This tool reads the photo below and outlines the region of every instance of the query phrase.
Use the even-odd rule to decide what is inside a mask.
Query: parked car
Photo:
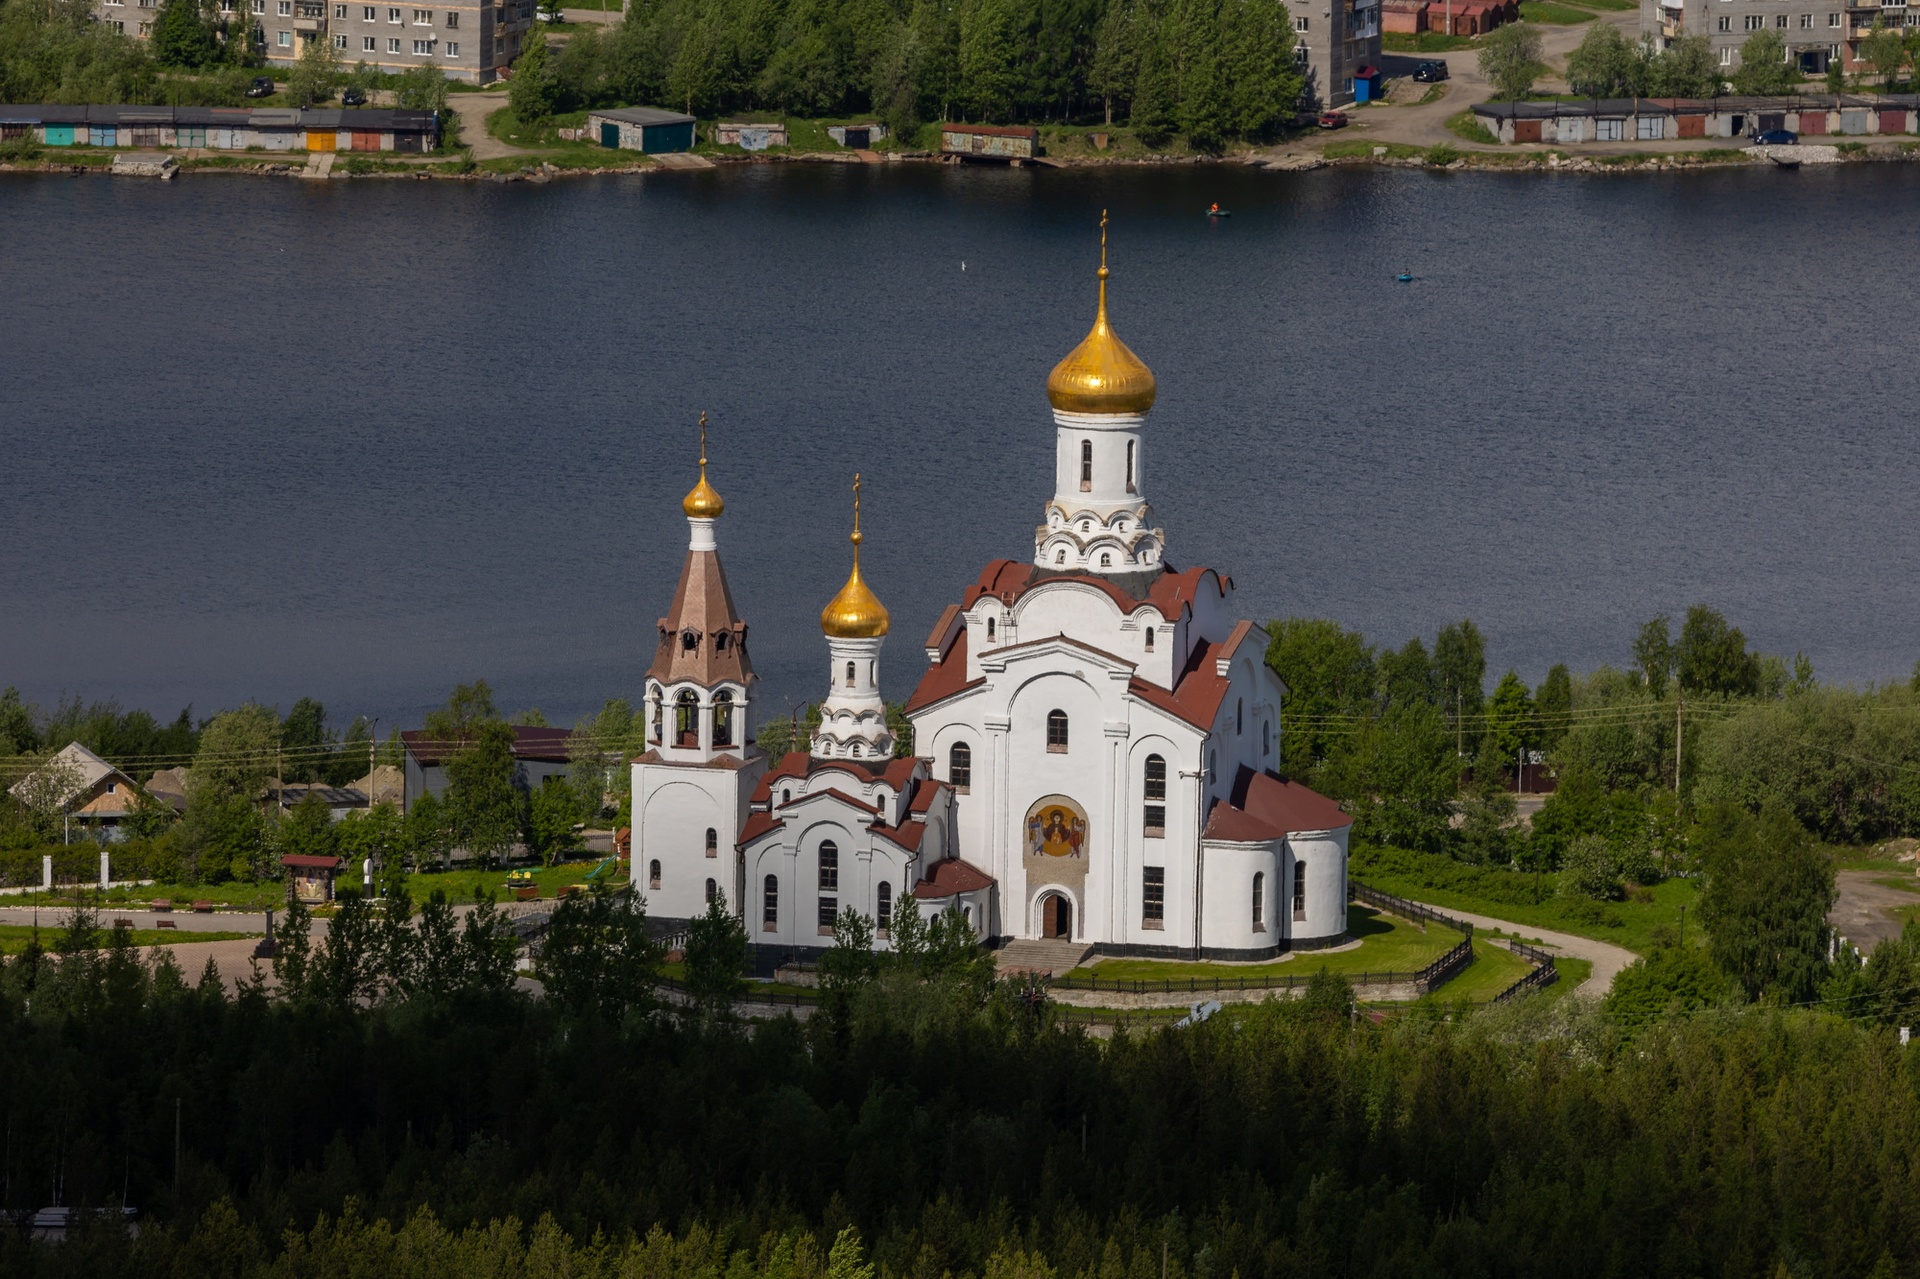
[[[1319,114],[1316,121],[1319,128],[1332,130],[1346,127],[1348,120],[1347,116],[1343,113],[1335,111],[1326,111]]]
[[[365,105],[367,101],[366,93],[362,89],[355,87],[351,87],[344,89],[341,95],[342,107],[360,107]]]
[[[1756,145],[1793,145],[1798,143],[1797,134],[1789,130],[1783,129],[1775,129],[1760,133],[1753,139]]]
[[[1418,63],[1412,75],[1412,79],[1417,82],[1432,83],[1444,81],[1449,78],[1449,69],[1446,62],[1438,60],[1424,60]]]
[[[276,91],[276,85],[271,77],[254,77],[244,95],[249,98],[262,98],[270,96]]]

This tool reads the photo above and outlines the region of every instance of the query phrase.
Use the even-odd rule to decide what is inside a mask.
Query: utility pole
[[[1677,797],[1681,792],[1681,779],[1683,735],[1683,716],[1684,692],[1676,679],[1676,749],[1674,790]]]
[[[1456,688],[1456,717],[1457,739],[1457,755],[1464,757],[1463,689]]]

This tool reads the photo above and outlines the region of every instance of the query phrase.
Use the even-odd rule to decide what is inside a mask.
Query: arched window
[[[1166,764],[1164,758],[1156,753],[1146,756],[1144,764],[1143,787],[1143,834],[1153,837],[1164,837],[1166,809]]]
[[[1244,699],[1236,699],[1236,735],[1244,733]]]
[[[1304,921],[1306,917],[1306,883],[1307,869],[1304,863],[1296,861],[1294,868],[1293,885],[1293,902],[1292,909],[1293,917],[1296,922]]]
[[[697,695],[692,690],[683,690],[676,698],[676,745],[683,747],[698,746],[697,716],[699,707]]]
[[[697,631],[690,629],[682,633],[681,642],[683,650],[687,652],[691,652],[697,649],[699,641],[699,635]]]
[[[845,687],[851,688],[855,687],[856,671],[856,667],[854,662],[850,661],[845,664],[845,675],[844,677]]]
[[[1112,562],[1110,553],[1103,553],[1102,553],[1100,562],[1102,567],[1111,567]]]
[[[990,642],[994,640],[996,631],[996,626],[995,619],[991,616],[986,619],[986,634],[987,638]]]
[[[1046,721],[1046,743],[1048,752],[1064,753],[1068,750],[1069,734],[1068,718],[1064,710],[1054,709],[1048,713]]]
[[[725,651],[728,647],[730,636],[725,632],[720,632],[715,634],[715,645],[716,651]]]
[[[790,788],[783,788],[781,798],[781,802],[783,805],[791,803],[792,799],[792,793]]]
[[[662,870],[661,863],[657,858],[649,862],[648,874],[649,878],[649,888],[656,890],[661,889],[662,877]]]
[[[892,887],[887,881],[881,881],[877,888],[875,921],[877,930],[884,933],[890,930],[893,910]]]
[[[870,687],[877,684],[877,661],[869,661],[868,683]]]
[[[655,744],[663,744],[664,708],[660,690],[656,687],[652,699],[652,738]]]
[[[1128,440],[1126,454],[1126,491],[1130,493],[1136,492],[1135,465],[1136,441]]]
[[[708,878],[705,882],[705,900],[710,904],[714,902],[718,895],[717,883],[714,879]]]
[[[966,742],[960,742],[951,746],[949,758],[949,781],[956,791],[966,794],[970,789],[971,761],[971,748]]]
[[[704,848],[706,857],[717,857],[717,832],[715,828],[706,828]]]
[[[713,746],[718,747],[731,746],[733,741],[733,704],[731,692],[723,690],[715,694],[712,709]]]
[[[857,741],[851,745],[850,752],[851,756],[855,758],[861,758],[863,755],[863,748],[861,743]]]
[[[1262,756],[1271,754],[1271,723],[1267,721],[1262,721]]]
[[[1251,917],[1253,930],[1257,932],[1264,931],[1264,895],[1265,889],[1263,872],[1256,872],[1253,877],[1252,884]]]
[[[1092,487],[1093,469],[1093,446],[1090,440],[1083,440],[1081,447],[1081,470],[1079,486],[1081,491],[1090,491]]]
[[[763,895],[763,931],[774,932],[778,929],[779,893],[777,876],[769,874],[764,878]]]
[[[1063,548],[1056,551],[1056,566],[1064,566],[1066,558],[1066,552]]]
[[[1144,639],[1144,647],[1146,652],[1153,652],[1155,649],[1156,635],[1156,628],[1152,626],[1148,626],[1145,630]]]

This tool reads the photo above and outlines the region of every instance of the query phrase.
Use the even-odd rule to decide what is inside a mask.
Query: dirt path
[[[1638,958],[1636,954],[1620,946],[1574,935],[1444,907],[1441,912],[1473,924],[1477,929],[1500,930],[1527,940],[1538,938],[1540,945],[1571,957],[1589,961],[1593,965],[1590,977],[1577,988],[1575,992],[1603,996],[1609,992],[1615,975]]]
[[[488,116],[507,105],[507,93],[503,90],[495,92],[462,93],[452,102],[460,116],[461,144],[471,148],[474,161],[537,155],[541,153],[512,146],[494,138],[487,132],[486,121]]]
[[[1443,93],[1430,102],[1420,103],[1421,93],[1408,93],[1422,86],[1400,86],[1388,104],[1346,109],[1351,125],[1337,132],[1298,139],[1262,153],[1256,159],[1276,168],[1317,155],[1328,142],[1361,140],[1382,144],[1393,143],[1426,147],[1445,144],[1459,150],[1487,150],[1510,151],[1516,148],[1467,142],[1445,128],[1447,119],[1491,97],[1492,88],[1479,71],[1477,48],[1438,54],[1383,53],[1382,69],[1390,79],[1409,77],[1419,61],[1445,61],[1450,75]],[[1581,42],[1592,23],[1581,23],[1573,26],[1539,25],[1545,60],[1552,71],[1537,87],[1543,91],[1564,91],[1565,57]],[[1612,22],[1637,44],[1638,11],[1600,13],[1595,22]]]
[[[1906,920],[1895,913],[1899,909],[1920,906],[1920,880],[1905,875],[1903,882],[1912,884],[1913,888],[1897,888],[1883,882],[1901,876],[1897,871],[1842,870],[1837,873],[1837,902],[1827,918],[1830,924],[1864,954],[1868,954],[1882,941],[1898,937]]]

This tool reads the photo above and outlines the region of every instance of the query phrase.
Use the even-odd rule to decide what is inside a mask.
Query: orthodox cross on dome
[[[860,495],[862,484],[861,473],[856,472],[852,485],[853,499],[853,525],[850,539],[855,548],[855,559],[857,564],[858,548],[864,539],[860,529],[861,500]]]
[[[700,435],[699,474],[698,482],[683,501],[683,512],[691,519],[713,520],[724,512],[724,504],[720,496],[707,480],[707,437],[708,417],[706,412],[702,410],[698,422]]]

